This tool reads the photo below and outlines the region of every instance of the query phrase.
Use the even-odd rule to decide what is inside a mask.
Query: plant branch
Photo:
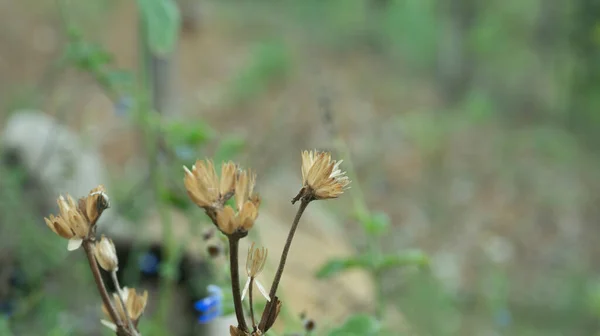
[[[116,289],[118,295],[117,295],[119,299],[125,313],[125,315],[127,319],[127,323],[131,332],[135,335],[138,335],[136,328],[135,328],[130,315],[127,309],[126,308],[125,300],[123,299],[122,290],[117,277],[117,272],[116,270],[111,272],[111,278]]]
[[[88,259],[89,264],[99,293],[101,297],[105,307],[106,307],[111,318],[117,327],[117,336],[132,336],[129,332],[126,331],[120,318],[113,304],[107,291],[103,281],[96,261],[93,253],[92,244],[91,240],[85,239],[82,244]]]
[[[253,306],[253,284],[254,278],[252,277],[250,277],[249,290],[249,296],[250,312],[253,330],[255,333],[257,329],[257,326],[255,320]]]
[[[286,243],[284,247],[278,267],[273,281],[271,287],[269,294],[269,298],[273,299],[275,297],[283,272],[288,254],[294,235],[299,223],[301,217],[311,200],[310,198],[302,198],[300,206],[297,212],[289,232]]]
[[[238,321],[238,329],[242,329],[242,330],[247,332],[248,328],[244,316],[240,288],[239,277],[238,256],[239,238],[233,235],[228,237],[229,244],[230,264],[231,280],[233,297],[235,309],[236,317]]]

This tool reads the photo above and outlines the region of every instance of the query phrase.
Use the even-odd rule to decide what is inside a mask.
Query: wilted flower
[[[112,272],[118,270],[118,260],[115,246],[111,239],[105,237],[103,234],[101,238],[95,245],[94,248],[94,252],[96,259],[98,263],[104,270],[108,272]]]
[[[89,195],[85,198],[79,200],[79,207],[92,226],[96,223],[103,211],[110,207],[110,202],[109,198],[106,193],[103,184],[90,191]]]
[[[263,296],[269,301],[270,301],[269,295],[265,289],[262,285],[256,278],[262,271],[265,266],[268,253],[268,250],[264,247],[256,249],[254,248],[254,244],[253,242],[248,251],[246,266],[246,271],[248,278],[242,293],[242,301],[253,282],[257,285],[257,287]]]
[[[253,193],[256,177],[253,172],[242,171],[237,175],[235,185],[235,200],[237,212],[230,206],[225,206],[222,210],[217,213],[217,225],[221,231],[227,234],[232,234],[240,229],[247,231],[253,227],[255,221],[258,216],[258,208],[260,204],[260,199],[257,195]]]
[[[324,199],[335,198],[342,194],[347,187],[350,181],[345,172],[341,171],[339,167],[343,160],[337,161],[331,159],[331,154],[327,152],[309,151],[302,151],[302,173],[303,187],[306,193],[309,193],[315,199]]]
[[[212,208],[219,208],[225,200],[231,196],[235,186],[235,180],[236,166],[232,162],[224,163],[221,170],[221,178],[218,177],[213,163],[210,159],[203,161],[197,160],[191,171],[184,165],[185,174],[184,183],[189,196],[199,207],[207,209]]]
[[[121,295],[126,307],[122,305],[117,293],[113,293],[115,307],[121,321],[127,321],[127,314],[135,326],[137,322],[143,313],[147,303],[148,296],[148,292],[144,291],[142,295],[137,294],[136,290],[125,287],[121,290]],[[101,323],[110,329],[116,332],[117,326],[110,316],[107,308],[103,304],[102,309],[105,315],[109,317],[112,321],[101,320]]]
[[[60,213],[58,216],[51,215],[44,219],[46,223],[55,233],[64,238],[69,239],[68,248],[69,251],[78,249],[81,245],[83,239],[87,238],[91,230],[96,223],[103,211],[110,206],[109,200],[104,191],[104,187],[101,185],[92,190],[87,197],[79,199],[78,203],[67,193],[66,198],[61,195],[57,201]]]

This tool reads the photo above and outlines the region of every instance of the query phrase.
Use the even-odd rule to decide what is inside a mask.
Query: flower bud
[[[118,270],[118,260],[114,244],[110,238],[107,238],[103,235],[100,240],[100,241],[95,244],[94,253],[97,261],[101,268],[108,272],[112,272]]]

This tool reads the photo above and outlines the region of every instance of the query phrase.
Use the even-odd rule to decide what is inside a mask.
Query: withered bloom
[[[234,163],[230,162],[222,164],[220,181],[213,163],[211,160],[200,161],[202,160],[197,160],[191,171],[187,167],[183,167],[185,172],[184,183],[190,199],[200,207],[206,209],[220,208],[225,200],[230,197],[234,189],[236,180],[235,179],[236,167]]]
[[[94,246],[94,254],[98,263],[104,270],[108,272],[112,272],[118,270],[118,260],[115,246],[111,239],[105,237],[103,234],[101,238]]]
[[[64,238],[69,239],[68,248],[69,251],[76,250],[81,246],[83,239],[87,238],[103,211],[110,206],[108,198],[105,193],[103,185],[91,190],[87,197],[79,199],[78,203],[67,193],[66,198],[61,195],[57,201],[60,213],[57,217],[51,214],[48,218],[43,218],[52,231]]]
[[[143,313],[147,303],[148,296],[148,292],[145,290],[142,295],[138,294],[135,289],[131,289],[124,287],[121,292],[121,295],[126,307],[122,305],[117,293],[113,294],[115,307],[121,321],[127,321],[127,314],[132,319],[133,324],[137,326],[137,322]],[[109,317],[111,321],[101,320],[101,323],[110,329],[116,332],[117,326],[108,313],[108,309],[103,304],[102,309],[104,314]]]
[[[268,293],[262,285],[256,278],[262,271],[265,266],[268,254],[268,250],[264,247],[255,249],[254,244],[253,242],[248,251],[246,266],[246,271],[248,278],[242,293],[242,301],[251,286],[254,282],[263,296],[270,302],[270,299]]]
[[[336,198],[343,193],[344,190],[348,188],[350,181],[345,172],[341,171],[339,167],[343,160],[337,161],[331,159],[331,154],[327,152],[309,151],[302,151],[302,173],[303,187],[307,193],[311,194],[314,199],[323,199]]]
[[[255,221],[258,216],[258,208],[260,204],[260,200],[259,196],[253,193],[256,178],[256,174],[249,171],[243,171],[237,174],[235,185],[235,194],[236,211],[230,206],[226,206],[217,213],[217,225],[222,232],[226,234],[232,234],[238,230],[249,231],[253,226]]]

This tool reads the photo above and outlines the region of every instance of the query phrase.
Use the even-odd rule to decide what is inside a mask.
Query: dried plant
[[[213,223],[228,238],[232,295],[238,325],[230,327],[230,334],[234,336],[263,335],[273,326],[279,314],[282,303],[277,296],[277,292],[294,235],[303,213],[311,201],[338,198],[351,182],[339,166],[342,161],[332,160],[330,153],[315,151],[303,151],[301,157],[302,186],[299,192],[292,200],[292,204],[301,201],[292,224],[275,275],[268,293],[256,278],[266,265],[267,248],[255,248],[253,243],[247,254],[246,271],[248,278],[242,294],[240,290],[238,251],[239,240],[247,236],[249,230],[253,227],[259,212],[260,198],[254,191],[256,176],[253,172],[243,170],[231,162],[223,163],[220,178],[217,174],[214,164],[211,160],[198,160],[191,170],[185,167],[184,183],[190,198],[194,203],[204,210]],[[268,302],[257,325],[254,315],[252,288],[255,283]],[[243,309],[242,300],[247,291],[249,293],[251,328],[248,327]],[[235,209],[225,203],[234,196]]]
[[[103,212],[110,207],[110,202],[103,186],[101,185],[91,191],[86,197],[80,198],[77,202],[69,195],[58,197],[58,204],[60,213],[58,216],[50,215],[44,220],[50,229],[58,235],[69,240],[67,248],[71,252],[82,246],[88,260],[90,268],[103,303],[103,311],[111,321],[101,320],[103,324],[115,332],[119,336],[140,336],[137,326],[146,306],[148,295],[147,290],[139,295],[135,289],[121,288],[117,277],[118,261],[116,249],[111,239],[104,236],[97,242],[96,237],[96,225]],[[117,292],[113,294],[114,300],[110,297],[100,273],[99,266],[111,274],[111,278]]]
[[[246,266],[247,281],[242,292],[240,285],[238,262],[239,239],[245,238],[254,225],[259,213],[260,197],[254,191],[256,174],[249,170],[243,170],[232,162],[223,163],[219,177],[214,164],[211,160],[198,160],[191,170],[184,167],[185,172],[184,183],[190,199],[204,210],[218,230],[226,236],[229,243],[229,265],[234,306],[238,324],[230,328],[230,335],[254,336],[265,334],[277,320],[282,303],[277,296],[277,292],[294,235],[303,213],[311,201],[336,198],[342,194],[350,182],[346,174],[339,169],[340,161],[332,160],[330,153],[306,150],[302,154],[302,186],[299,192],[292,200],[293,204],[300,201],[300,205],[292,223],[269,293],[256,278],[265,267],[268,251],[265,247],[255,248],[253,243],[248,251]],[[100,322],[120,336],[140,336],[138,324],[146,306],[148,298],[147,290],[140,294],[135,289],[121,288],[117,275],[119,263],[115,246],[111,239],[103,235],[100,239],[96,239],[96,225],[103,212],[110,207],[110,200],[102,184],[77,201],[70,196],[58,196],[59,215],[48,215],[45,221],[49,228],[59,236],[69,240],[67,245],[68,251],[75,251],[82,246],[103,303],[102,310],[108,319]],[[254,314],[253,290],[254,284],[268,301],[257,324]],[[100,268],[109,273],[117,292],[110,297],[100,273]],[[251,329],[247,324],[242,301],[248,293],[250,308]],[[225,203],[233,197],[233,206]]]

